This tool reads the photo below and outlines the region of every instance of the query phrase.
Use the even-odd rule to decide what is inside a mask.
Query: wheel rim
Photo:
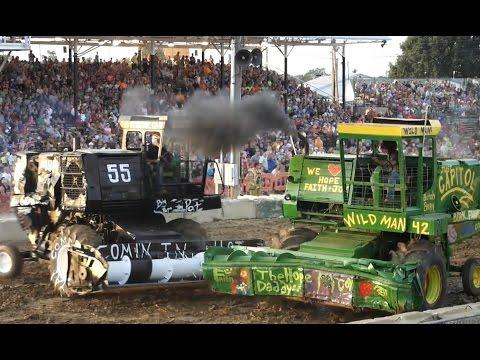
[[[431,266],[428,270],[426,276],[426,283],[425,298],[427,303],[431,305],[437,302],[440,296],[442,288],[441,275],[440,271],[437,266]]]
[[[11,270],[13,263],[12,259],[8,253],[2,252],[0,254],[0,273],[7,273]]]
[[[57,254],[56,270],[57,276],[58,281],[63,284],[66,283],[67,278],[68,274],[67,275],[68,269],[68,246],[64,245],[59,250]]]
[[[473,280],[473,284],[475,288],[480,288],[480,266],[475,266],[473,270],[472,278]]]

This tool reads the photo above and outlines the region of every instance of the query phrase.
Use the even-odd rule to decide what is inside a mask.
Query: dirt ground
[[[355,312],[351,310],[310,304],[273,297],[241,297],[212,293],[206,286],[194,288],[145,290],[116,294],[100,294],[70,299],[61,298],[54,295],[49,284],[49,275],[46,262],[25,263],[22,276],[12,281],[0,280],[0,323],[340,323],[386,315],[379,312]],[[260,238],[266,241],[282,227],[289,225],[286,219],[260,219],[258,220],[235,220],[214,222],[204,225],[212,239],[237,239]],[[479,301],[480,299],[467,296],[462,291],[461,279],[458,275],[449,278],[447,306]],[[480,239],[476,238],[463,243],[456,250],[454,262],[460,265],[470,256],[480,256]]]

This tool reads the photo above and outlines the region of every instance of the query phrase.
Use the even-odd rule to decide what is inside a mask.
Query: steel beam
[[[242,80],[242,70],[240,66],[236,63],[235,55],[241,48],[241,37],[237,36],[232,39],[232,44],[231,71],[230,94],[230,100],[232,105],[241,100]],[[240,193],[240,149],[232,144],[231,149],[231,163],[235,164],[234,184],[232,198],[237,198]]]

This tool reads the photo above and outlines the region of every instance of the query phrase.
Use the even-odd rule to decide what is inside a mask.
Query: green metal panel
[[[322,232],[313,240],[300,245],[300,251],[328,255],[357,258],[370,258],[374,256],[375,250],[375,241],[377,234],[345,231],[333,232],[332,230],[327,232]]]
[[[373,199],[373,203],[374,207],[380,207],[381,189],[383,189],[379,186],[374,186],[372,190]],[[381,172],[382,168],[381,166],[377,166],[373,172],[370,181],[372,183],[381,183]]]
[[[472,220],[480,220],[480,209],[475,209],[471,210],[466,210],[452,213],[452,222],[454,223]]]
[[[222,267],[218,268],[205,269],[204,276],[208,281],[209,279],[217,292],[227,293],[245,295],[253,295],[252,278],[251,269],[247,267]]]
[[[447,228],[449,223],[451,219],[451,215],[443,213],[431,213],[429,214],[419,215],[408,218],[407,225],[407,232],[414,234],[420,234],[424,235],[437,236],[442,235],[447,233]]]
[[[306,201],[332,203],[343,203],[343,198],[341,182],[341,168],[339,159],[325,160],[306,158],[303,163],[299,193],[299,198]]]
[[[448,243],[451,245],[460,243],[460,242],[480,233],[480,220],[472,220],[470,221],[466,221],[458,223],[449,224],[447,228],[447,233]]]
[[[355,300],[354,305],[357,307],[363,307],[370,308],[387,311],[392,308],[396,307],[398,301],[397,290],[395,287],[389,286],[376,281],[368,283],[357,281],[355,284],[354,291],[355,295],[354,298]],[[361,295],[361,290],[360,290],[362,286],[369,287],[368,291],[372,291],[370,295],[365,297]]]
[[[461,206],[461,210],[473,209],[478,208],[479,204],[479,189],[480,164],[478,160],[445,160],[438,163],[438,171],[436,183],[435,208],[435,212],[451,212],[455,211],[452,205],[452,197],[455,196],[459,199]]]
[[[313,269],[305,269],[304,290],[304,296],[307,298],[311,298],[348,307],[352,307],[353,289],[355,280],[353,275],[349,275]]]
[[[460,164],[465,164],[463,165],[470,166],[479,165],[479,160],[477,159],[460,159],[458,160]]]
[[[343,209],[344,221],[347,227],[352,228],[367,229],[373,231],[382,231],[402,233],[406,231],[406,214],[401,212],[399,213],[393,212],[356,209],[345,205]]]
[[[294,220],[299,218],[306,214],[298,211],[298,201],[328,204],[343,204],[342,180],[342,176],[339,156],[334,155],[314,157],[306,157],[302,155],[298,155],[291,158],[289,170],[289,175],[292,181],[288,181],[285,194],[291,198],[283,201],[283,213],[285,217]],[[353,159],[351,156],[346,162],[346,172],[351,175]],[[314,216],[319,214],[309,214]]]
[[[250,274],[242,274],[250,269],[253,282],[253,294],[258,295],[276,295],[308,298],[334,305],[350,307],[364,307],[394,312],[414,310],[418,307],[419,290],[415,274],[416,264],[395,265],[389,262],[371,259],[357,259],[300,251],[276,250],[265,248],[256,248],[235,246],[231,248],[211,247],[207,249],[203,266],[204,278],[208,280],[214,290],[225,293],[235,293],[239,295],[251,295],[251,291],[238,291],[238,277],[247,278]],[[359,289],[371,287],[372,292],[367,293]]]
[[[426,212],[431,212],[435,211],[435,191],[432,189],[430,189],[423,194],[423,211]]]
[[[303,295],[303,289],[304,279],[303,268],[299,267],[297,268],[289,266],[283,267],[252,267],[253,277],[255,283],[254,287],[256,295],[276,295],[300,297]]]
[[[369,284],[361,281],[356,281],[354,284],[354,290],[353,303],[354,307],[375,309],[385,311],[391,311],[393,308],[397,313],[421,308],[422,299],[419,291],[392,286],[379,281],[373,281]],[[363,286],[367,286],[371,287],[371,295],[364,297],[360,295],[361,293],[360,288]]]
[[[287,181],[285,194],[290,194],[292,200],[283,200],[283,216],[292,220],[298,217],[297,207],[298,195],[302,169],[304,157],[303,155],[298,155],[292,157],[290,161],[289,168],[289,176],[293,176],[293,182]]]

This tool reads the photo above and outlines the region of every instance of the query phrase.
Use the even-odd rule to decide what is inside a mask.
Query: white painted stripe
[[[480,302],[472,303],[450,307],[441,308],[437,309],[420,312],[410,312],[389,316],[370,319],[351,322],[349,324],[419,324],[440,323],[460,321],[464,322],[468,319],[476,319],[480,317]]]
[[[128,280],[130,276],[131,270],[131,261],[127,256],[123,256],[122,260],[118,261],[114,261],[108,262],[108,266],[107,279],[108,282],[118,283],[120,285],[124,285]]]
[[[201,252],[190,258],[172,259],[167,258],[161,259],[151,259],[152,267],[151,274],[149,274],[149,281],[156,282],[165,283],[171,280],[190,278],[200,279],[202,276],[202,266],[204,259],[204,252]],[[130,277],[132,269],[132,264],[130,260],[127,256],[123,256],[122,261],[112,261],[108,262],[108,266],[107,279],[109,283],[114,283],[120,285],[125,285]]]

